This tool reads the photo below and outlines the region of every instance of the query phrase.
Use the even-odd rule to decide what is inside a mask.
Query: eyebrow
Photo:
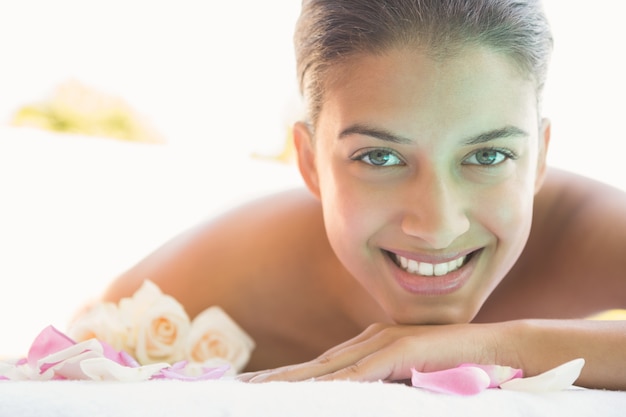
[[[527,132],[517,127],[508,125],[502,128],[496,129],[486,132],[464,139],[463,143],[467,145],[473,145],[488,142],[497,139],[507,138],[514,137],[528,137],[529,135]]]
[[[394,143],[401,144],[411,144],[415,142],[411,139],[407,138],[396,135],[386,130],[375,128],[360,124],[354,124],[341,131],[338,137],[341,139],[354,134],[368,136],[381,140]]]
[[[412,139],[396,135],[384,129],[374,128],[360,124],[354,124],[341,131],[338,137],[341,139],[354,134],[369,136],[383,141],[401,144],[412,144],[416,142]],[[473,145],[487,142],[498,139],[522,136],[526,137],[530,136],[527,132],[515,126],[511,125],[485,132],[463,139],[462,143],[466,145]]]

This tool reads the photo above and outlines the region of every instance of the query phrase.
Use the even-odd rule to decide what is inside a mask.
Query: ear
[[[547,154],[549,146],[551,131],[551,123],[549,119],[545,118],[541,120],[541,126],[539,140],[539,147],[535,185],[535,193],[539,191],[543,184],[547,173]]]
[[[297,155],[297,160],[300,173],[308,189],[318,198],[320,197],[319,182],[315,160],[315,152],[312,134],[311,133],[307,125],[303,122],[297,122],[293,128],[293,137]]]

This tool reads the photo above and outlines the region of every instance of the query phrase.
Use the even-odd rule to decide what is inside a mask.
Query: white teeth
[[[435,264],[434,269],[434,275],[439,276],[440,276],[444,275],[448,273],[448,263],[443,263],[441,264]]]
[[[429,263],[419,262],[418,273],[421,275],[428,276],[432,276],[434,271],[434,265]]]
[[[405,260],[405,264],[406,264],[405,268],[413,273],[417,273],[418,269],[418,265],[417,261],[411,260]]]
[[[463,256],[457,259],[445,263],[433,264],[424,262],[420,262],[394,254],[396,261],[396,263],[409,273],[422,275],[423,276],[443,276],[458,269],[464,265],[467,256]]]

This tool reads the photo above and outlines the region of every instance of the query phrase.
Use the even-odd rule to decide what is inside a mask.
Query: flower
[[[126,337],[127,329],[121,319],[118,307],[115,303],[109,302],[104,302],[95,304],[81,316],[78,320],[71,324],[68,333],[75,340],[82,341],[94,338],[106,342],[115,349],[120,350],[126,348]]]
[[[182,305],[171,296],[163,294],[159,288],[150,281],[145,281],[138,291],[130,298],[125,298],[119,301],[119,310],[122,323],[126,326],[128,333],[126,345],[134,354],[137,360],[143,365],[152,363],[163,362],[173,363],[184,359],[185,347],[190,325],[190,320]]]
[[[196,377],[205,373],[206,368],[227,366],[232,374],[241,371],[249,360],[255,344],[248,334],[240,327],[218,306],[212,306],[201,313],[191,322],[184,308],[175,298],[162,293],[157,285],[147,279],[131,297],[123,298],[117,304],[108,302],[95,303],[85,314],[80,315],[71,325],[67,333],[75,340],[82,341],[95,338],[110,345],[112,349],[126,352],[140,364],[167,363],[173,364],[182,361],[186,362],[184,377]]]
[[[255,345],[251,337],[242,329],[218,306],[214,306],[207,309],[195,318],[192,323],[187,346],[187,358],[193,362],[204,363],[210,360],[219,359],[225,360],[232,365],[233,369],[237,372],[241,371],[248,362]]]

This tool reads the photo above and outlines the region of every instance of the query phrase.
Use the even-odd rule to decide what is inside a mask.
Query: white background
[[[63,329],[72,312],[87,298],[97,295],[112,278],[176,232],[245,198],[301,183],[293,167],[251,159],[250,153],[276,154],[284,143],[286,126],[299,114],[291,39],[300,1],[293,0],[213,2],[186,0],[168,1],[0,0],[0,124],[6,124],[18,106],[44,99],[59,84],[71,78],[122,97],[151,121],[168,139],[167,145],[145,146],[98,139],[47,135],[36,132],[0,128],[0,327],[0,356],[24,354],[32,337],[48,323]],[[554,31],[556,46],[545,98],[545,114],[554,121],[550,163],[626,188],[623,150],[626,136],[623,126],[626,64],[622,60],[626,35],[622,19],[626,6],[621,0],[548,0],[544,3]]]
[[[159,1],[121,0],[24,0],[18,1],[0,0],[0,122],[8,119],[18,105],[42,99],[59,83],[72,78],[121,96],[153,122],[172,144],[214,150],[216,145],[270,153],[281,147],[285,127],[298,113],[292,46],[292,31],[299,9],[299,0],[211,2],[196,0]],[[626,13],[626,4],[619,0],[545,0],[545,6],[554,30],[556,45],[545,101],[545,113],[554,121],[552,163],[612,182],[620,175],[621,157],[618,146],[626,137],[621,124],[624,112],[626,60],[622,59],[626,34],[622,18]]]

